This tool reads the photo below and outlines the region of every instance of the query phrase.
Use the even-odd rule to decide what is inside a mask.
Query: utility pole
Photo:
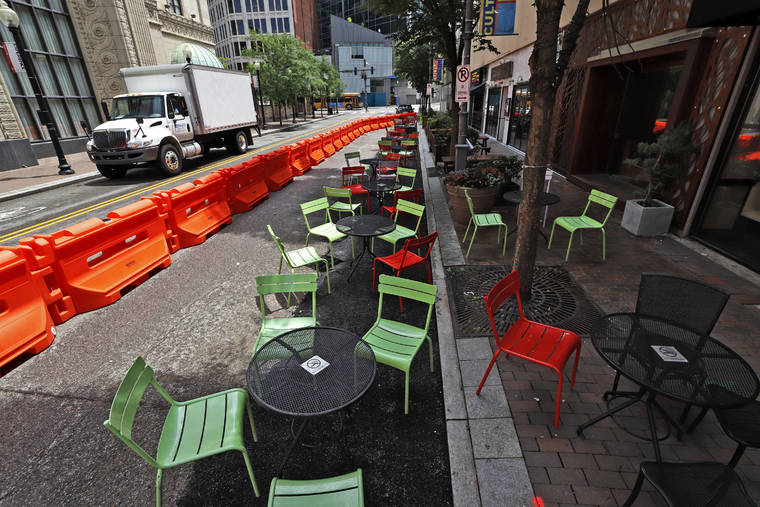
[[[462,171],[466,169],[467,145],[467,122],[469,103],[460,103],[459,120],[459,134],[456,148],[455,171]],[[466,0],[463,38],[464,42],[463,55],[463,65],[470,65],[471,42],[473,35],[472,30],[473,0]]]

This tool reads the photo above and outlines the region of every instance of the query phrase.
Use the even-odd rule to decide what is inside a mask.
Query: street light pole
[[[261,112],[262,128],[266,128],[265,118],[265,114],[263,102],[263,98],[262,85],[260,75],[260,62],[254,62],[254,67],[256,71],[259,95],[259,100]]]
[[[463,171],[466,167],[466,160],[468,147],[467,142],[467,120],[469,104],[465,102],[460,104],[459,119],[459,134],[456,148],[455,171]],[[473,0],[466,0],[465,7],[465,15],[463,37],[464,42],[463,55],[463,65],[470,65],[470,60],[471,42],[473,35],[472,29],[473,5]],[[457,76],[452,76],[453,79],[457,79]]]
[[[42,93],[32,60],[27,53],[19,28],[19,18],[16,12],[11,9],[7,4],[5,0],[0,0],[0,20],[9,30],[13,37],[25,68],[39,107],[38,114],[40,121],[45,124],[59,162],[59,175],[67,175],[76,173],[68,163],[61,148],[58,135],[57,126],[54,121],[46,98]]]

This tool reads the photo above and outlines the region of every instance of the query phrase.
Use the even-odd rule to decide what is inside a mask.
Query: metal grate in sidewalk
[[[594,321],[602,315],[565,269],[560,266],[537,266],[535,272],[531,300],[524,303],[524,311],[529,319],[570,330],[582,335],[589,335]],[[457,337],[491,335],[492,333],[483,298],[496,283],[510,272],[510,268],[506,266],[452,266],[447,268],[447,274],[450,299],[453,303]],[[511,298],[497,312],[496,319],[500,333],[504,332],[518,316],[518,310],[515,298]]]

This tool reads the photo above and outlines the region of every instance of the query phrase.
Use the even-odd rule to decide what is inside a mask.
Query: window
[[[256,32],[260,32],[261,31],[260,26],[259,19],[254,19],[253,21],[254,25],[254,29]]]
[[[19,14],[21,36],[27,48],[43,91],[47,95],[51,116],[61,138],[86,135],[79,122],[85,119],[93,128],[102,121],[74,34],[70,18],[64,6],[57,0],[47,2],[30,2],[34,5],[13,4],[12,8]],[[27,137],[32,141],[49,139],[47,128],[40,122],[36,112],[39,108],[27,75],[12,73],[6,58],[0,58],[0,70],[13,103]],[[0,25],[0,39],[11,42],[13,38],[5,26]]]
[[[260,22],[261,32],[263,33],[267,33],[267,30],[266,19],[261,19]]]
[[[234,20],[231,20],[230,23],[231,34],[234,35],[236,35],[237,34],[236,29],[236,25]]]
[[[235,10],[233,11],[237,13],[241,13],[243,12],[241,4],[241,0],[233,0]]]
[[[251,0],[245,0],[246,12],[250,12],[252,9],[251,4]]]
[[[282,18],[277,18],[278,32],[281,33],[283,32],[283,22]]]
[[[290,33],[290,25],[288,17],[283,19],[284,23],[284,26],[285,32]]]
[[[174,13],[179,15],[183,15],[182,14],[181,0],[167,0],[167,4],[169,5],[169,10],[170,10]]]
[[[238,20],[236,21],[237,25],[237,30],[238,35],[245,35],[246,33],[244,23],[242,20]]]
[[[233,44],[233,47],[235,56],[241,56],[240,51],[240,49],[238,45],[237,44]]]
[[[275,18],[271,18],[270,20],[271,28],[272,33],[277,33],[276,20]]]
[[[178,95],[173,95],[168,97],[167,102],[167,110],[175,115],[184,116],[188,116],[188,112],[184,98]]]
[[[269,0],[269,9],[270,11],[274,11],[275,9],[274,4],[274,0]]]
[[[252,30],[254,30],[254,24],[253,20],[249,19],[248,20],[248,25],[249,31]]]
[[[258,10],[259,12],[263,12],[265,11],[264,4],[264,0],[258,0],[258,4],[259,8]]]
[[[354,59],[362,59],[364,58],[363,51],[363,47],[359,46],[352,46],[351,49],[351,58]]]
[[[287,12],[288,8],[287,0],[282,0],[282,10]]]

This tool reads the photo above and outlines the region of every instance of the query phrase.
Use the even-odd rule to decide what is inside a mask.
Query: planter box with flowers
[[[491,211],[499,195],[509,190],[509,185],[514,185],[511,180],[518,175],[522,166],[522,161],[514,157],[505,157],[500,159],[475,163],[463,171],[449,173],[443,179],[446,186],[452,211],[453,218],[456,222],[466,224],[470,218],[470,213],[465,195],[465,189],[472,200],[475,213],[487,213]]]

